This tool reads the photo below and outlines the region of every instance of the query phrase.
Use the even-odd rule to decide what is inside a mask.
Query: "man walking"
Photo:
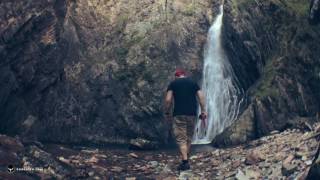
[[[201,110],[201,117],[206,117],[204,97],[202,92],[197,84],[187,77],[185,71],[177,69],[175,73],[175,80],[171,82],[167,89],[165,100],[165,111],[166,119],[170,120],[170,108],[173,100],[174,101],[173,122],[173,127],[174,133],[181,155],[182,161],[180,165],[178,166],[178,170],[182,171],[190,169],[190,166],[188,160],[188,155],[190,151],[192,138],[195,126],[195,119],[196,121],[198,102],[199,102]]]

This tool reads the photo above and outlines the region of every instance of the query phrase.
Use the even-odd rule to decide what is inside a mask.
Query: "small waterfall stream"
[[[207,43],[204,54],[204,61],[203,78],[202,87],[206,100],[206,110],[208,113],[207,124],[206,128],[201,128],[201,121],[197,122],[193,139],[193,144],[210,144],[216,135],[220,133],[236,119],[239,113],[239,108],[242,101],[242,90],[236,85],[236,81],[232,67],[230,64],[228,59],[224,52],[221,41],[221,34],[223,14],[223,5],[220,6],[220,11],[214,22],[210,28],[208,34]]]

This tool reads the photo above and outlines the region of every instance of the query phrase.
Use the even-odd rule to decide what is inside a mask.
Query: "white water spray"
[[[236,81],[232,67],[230,64],[228,59],[224,52],[221,41],[221,34],[223,14],[223,4],[220,7],[220,12],[209,30],[206,48],[205,47],[202,89],[206,99],[206,110],[208,114],[207,123],[207,128],[201,128],[201,121],[197,122],[193,139],[193,144],[210,144],[216,135],[220,133],[236,119],[239,113],[239,108],[242,101],[242,90],[236,85],[235,81]]]

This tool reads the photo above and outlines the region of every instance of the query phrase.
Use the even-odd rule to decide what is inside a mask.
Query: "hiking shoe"
[[[178,167],[178,171],[185,171],[190,169],[190,167],[189,163],[184,163],[182,162]]]

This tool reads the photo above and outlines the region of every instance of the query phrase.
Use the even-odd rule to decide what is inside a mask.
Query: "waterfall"
[[[221,41],[221,34],[223,14],[223,5],[220,6],[220,11],[214,22],[210,28],[208,34],[207,42],[204,54],[204,61],[203,76],[202,87],[206,100],[206,110],[208,114],[206,128],[201,128],[201,123],[199,119],[196,125],[193,140],[193,144],[206,144],[211,143],[215,136],[220,133],[236,119],[239,113],[239,108],[242,102],[242,90],[238,86],[236,82],[237,81],[232,68],[227,57],[224,52]]]

